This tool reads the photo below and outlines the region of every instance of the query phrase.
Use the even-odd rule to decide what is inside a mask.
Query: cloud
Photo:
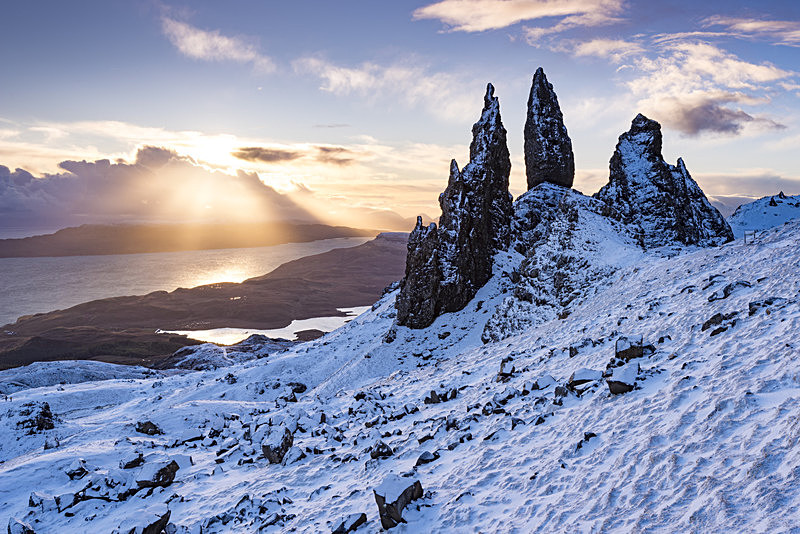
[[[741,94],[724,92],[702,92],[678,97],[653,97],[643,102],[648,113],[652,114],[667,126],[693,137],[703,132],[712,132],[726,134],[739,134],[747,124],[764,129],[785,129],[784,125],[766,117],[754,116],[740,109],[730,109],[726,104],[741,102],[751,102],[753,100]]]
[[[300,152],[287,150],[266,148],[262,147],[243,147],[232,153],[234,157],[247,161],[256,162],[272,163],[295,160],[303,155]]]
[[[241,38],[222,35],[219,31],[208,31],[199,29],[184,22],[168,17],[162,17],[162,30],[173,45],[183,54],[194,59],[199,59],[209,61],[229,61],[252,64],[255,70],[260,73],[269,73],[275,71],[275,65],[271,58],[263,55],[258,51],[257,47]]]
[[[351,150],[343,147],[333,146],[317,146],[318,154],[315,159],[320,162],[325,163],[342,166],[349,165],[354,162],[354,152]]]
[[[529,38],[535,31],[560,31],[579,26],[594,26],[619,21],[615,16],[621,12],[623,7],[623,0],[444,0],[419,8],[413,12],[413,19],[437,19],[449,26],[450,31],[477,32],[508,27],[523,21],[534,20],[552,17],[564,17],[554,26],[546,29],[542,28],[529,29]]]
[[[705,27],[722,26],[733,32],[735,32],[740,36],[765,38],[775,44],[796,47],[800,46],[800,21],[785,21],[727,17],[718,15],[707,18],[703,21]]]
[[[465,83],[462,78],[451,73],[433,72],[413,61],[385,66],[367,62],[355,67],[341,66],[317,57],[305,57],[294,61],[293,65],[296,72],[300,74],[310,74],[318,77],[323,81],[319,89],[338,95],[356,94],[373,101],[382,98],[400,102],[409,107],[422,107],[440,118],[463,121],[467,117],[472,117],[476,109],[480,109],[480,101],[475,98],[482,93],[481,84],[476,81]]]
[[[280,220],[313,222],[317,219],[291,200],[263,183],[255,173],[239,172],[234,175],[209,170],[163,147],[148,146],[140,148],[132,164],[123,160],[113,163],[106,159],[91,162],[68,160],[60,163],[63,172],[36,177],[20,169],[13,172],[0,165],[0,224],[19,227],[48,225],[65,226],[87,223],[237,221]]]
[[[627,84],[632,93],[640,98],[639,105],[642,110],[665,124],[688,135],[697,135],[706,132],[740,135],[746,128],[758,130],[783,128],[782,124],[768,117],[760,116],[730,105],[755,106],[769,102],[767,94],[773,83],[793,77],[795,73],[781,69],[769,63],[750,63],[708,42],[668,40],[659,45],[655,58],[646,54],[633,59],[637,74]]]
[[[614,63],[618,63],[631,56],[640,56],[646,51],[641,44],[636,42],[619,39],[613,39],[599,38],[586,41],[565,40],[553,47],[555,51],[566,52],[575,57],[596,57],[608,59]]]
[[[741,197],[758,198],[770,195],[774,195],[781,191],[788,195],[800,194],[800,176],[784,176],[779,173],[769,169],[751,169],[738,172],[725,174],[721,173],[698,173],[695,178],[709,195],[720,198],[729,197]]]

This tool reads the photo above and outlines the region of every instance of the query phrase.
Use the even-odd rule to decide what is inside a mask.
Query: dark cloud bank
[[[313,216],[289,198],[261,182],[255,173],[240,172],[235,176],[208,170],[166,149],[155,147],[144,147],[138,151],[135,163],[120,162],[112,163],[108,160],[88,161],[64,161],[59,166],[65,172],[35,177],[23,169],[12,171],[0,164],[0,226],[22,228],[60,227],[85,223],[124,222],[254,221],[273,220],[300,222],[318,222]]]

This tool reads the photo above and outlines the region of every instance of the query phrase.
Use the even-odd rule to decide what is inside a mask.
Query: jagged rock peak
[[[632,122],[630,130],[621,135],[611,160],[609,183],[593,196],[606,202],[611,213],[637,229],[641,245],[650,248],[676,244],[709,246],[733,240],[731,228],[716,208],[711,205],[702,191],[690,175],[682,159],[678,159],[676,167],[666,163],[661,153],[662,137],[660,124],[639,113]]]
[[[494,95],[494,87],[488,83],[481,116],[472,128],[473,138],[470,147],[470,161],[460,170],[455,160],[451,161],[448,185],[439,198],[441,208],[440,227],[423,227],[420,220],[409,238],[406,271],[396,303],[398,324],[418,328],[429,326],[442,313],[461,310],[492,275],[492,258],[495,253],[508,247],[511,235],[512,197],[507,189],[511,165],[504,127],[501,120],[498,99]]]
[[[572,144],[563,121],[563,116],[558,103],[557,97],[542,68],[539,67],[533,77],[527,108],[527,117],[524,129],[524,150],[528,190],[541,183],[548,182],[567,187],[572,187],[575,171]]]

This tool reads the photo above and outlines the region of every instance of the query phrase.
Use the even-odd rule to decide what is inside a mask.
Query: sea
[[[246,279],[266,274],[282,264],[292,260],[338,248],[357,246],[371,239],[367,237],[328,239],[302,243],[292,243],[264,247],[136,254],[29,258],[0,258],[0,325],[12,323],[20,316],[63,309],[92,300],[117,296],[140,295],[160,290],[169,291],[220,282],[241,282]]]

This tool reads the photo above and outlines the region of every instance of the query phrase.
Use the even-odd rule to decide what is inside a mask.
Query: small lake
[[[0,325],[14,322],[19,316],[62,309],[92,300],[110,297],[145,294],[159,290],[171,291],[180,287],[188,288],[218,282],[241,282],[246,279],[266,274],[282,264],[295,259],[328,251],[336,248],[355,247],[373,238],[367,237],[329,239],[303,243],[292,243],[266,247],[117,255],[28,258],[0,258]]]
[[[203,330],[171,331],[157,331],[163,333],[183,334],[192,339],[225,345],[235,344],[254,334],[261,334],[271,338],[281,338],[291,340],[296,340],[296,333],[306,330],[319,330],[323,332],[330,332],[342,326],[357,316],[369,310],[371,306],[349,308],[337,308],[337,310],[348,315],[341,316],[318,317],[300,320],[295,320],[285,328],[266,330],[230,328],[222,328]]]

